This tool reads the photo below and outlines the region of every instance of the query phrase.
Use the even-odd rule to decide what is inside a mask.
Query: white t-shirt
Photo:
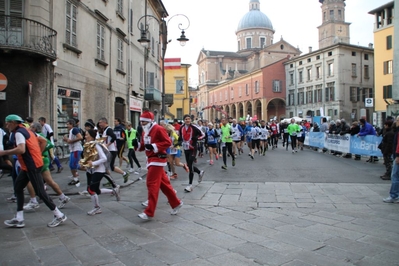
[[[26,140],[22,133],[18,132],[17,132],[15,136],[15,141],[17,143],[15,143],[17,147],[19,144],[25,144],[26,142]]]
[[[46,137],[48,136],[46,135],[53,133],[53,131],[50,125],[46,123],[45,123],[42,128],[42,132],[41,133]],[[50,138],[50,140],[52,143],[53,145],[54,143],[54,139],[52,135]]]
[[[4,150],[3,141],[3,137],[4,139],[5,134],[4,130],[0,128],[0,150]]]

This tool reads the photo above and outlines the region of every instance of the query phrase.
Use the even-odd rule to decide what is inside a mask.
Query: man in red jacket
[[[148,205],[144,211],[144,212],[138,215],[141,219],[146,220],[150,219],[154,216],[160,190],[165,194],[172,209],[171,214],[175,216],[183,205],[183,202],[177,198],[175,191],[171,185],[163,167],[167,165],[167,155],[166,151],[171,145],[171,141],[165,129],[154,122],[154,115],[148,111],[144,111],[140,117],[140,121],[143,129],[143,133],[139,147],[139,151],[145,151],[147,158],[147,167],[148,171],[147,176],[146,183],[148,191]]]

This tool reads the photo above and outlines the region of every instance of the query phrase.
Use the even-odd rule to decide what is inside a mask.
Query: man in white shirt
[[[42,126],[42,134],[48,139],[52,142],[53,146],[54,144],[54,133],[50,125],[46,123],[46,118],[42,117],[41,116],[38,120],[39,122]],[[63,169],[59,160],[54,154],[54,150],[53,148],[49,150],[50,160],[51,158],[49,167],[50,171],[53,171],[54,169],[52,165],[53,162],[56,163],[57,167],[57,173],[60,173]]]

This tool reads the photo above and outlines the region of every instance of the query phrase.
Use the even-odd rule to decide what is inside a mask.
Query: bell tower
[[[322,25],[318,26],[319,36],[319,49],[330,46],[337,43],[350,43],[350,34],[349,27],[351,23],[345,22],[345,0],[318,0],[321,4],[322,14]]]

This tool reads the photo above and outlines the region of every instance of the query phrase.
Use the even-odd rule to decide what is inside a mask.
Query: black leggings
[[[136,156],[135,151],[133,148],[131,149],[129,149],[128,156],[129,162],[131,166],[131,168],[134,168],[133,161],[134,161],[139,168],[141,168],[140,164]]]
[[[256,140],[252,139],[252,143],[251,145],[252,149],[253,149],[257,148],[259,151],[260,147],[260,139],[254,139]]]
[[[15,184],[15,194],[17,198],[17,211],[22,211],[24,202],[24,194],[23,190],[30,181],[37,196],[45,203],[50,210],[55,210],[56,206],[52,200],[45,191],[44,186],[43,178],[40,173],[41,171],[41,167],[31,171],[25,171],[21,170],[18,175]]]
[[[227,165],[227,158],[226,147],[228,152],[232,158],[232,160],[236,160],[235,159],[232,149],[233,143],[226,143],[228,142],[224,143],[226,145],[222,148],[223,154],[223,159],[224,165]]]
[[[291,140],[291,144],[292,150],[296,149],[297,143],[297,136],[291,136],[293,135],[290,136]]]
[[[101,173],[97,172],[93,173],[86,172],[87,181],[88,187],[87,185],[87,190],[91,196],[95,194],[100,195],[101,193],[100,187],[100,183],[105,174],[106,173]]]
[[[114,165],[115,161],[115,160],[117,156],[117,151],[110,151],[110,152],[112,156],[111,162],[110,163],[110,167],[113,172],[115,167]]]
[[[193,181],[194,173],[194,172],[200,174],[200,170],[196,167],[193,165],[196,157],[197,149],[195,148],[192,150],[184,150],[185,157],[187,165],[189,169],[189,185],[191,185]]]
[[[288,142],[289,134],[287,133],[283,133],[283,145],[285,142],[285,145],[287,145],[288,148]]]

